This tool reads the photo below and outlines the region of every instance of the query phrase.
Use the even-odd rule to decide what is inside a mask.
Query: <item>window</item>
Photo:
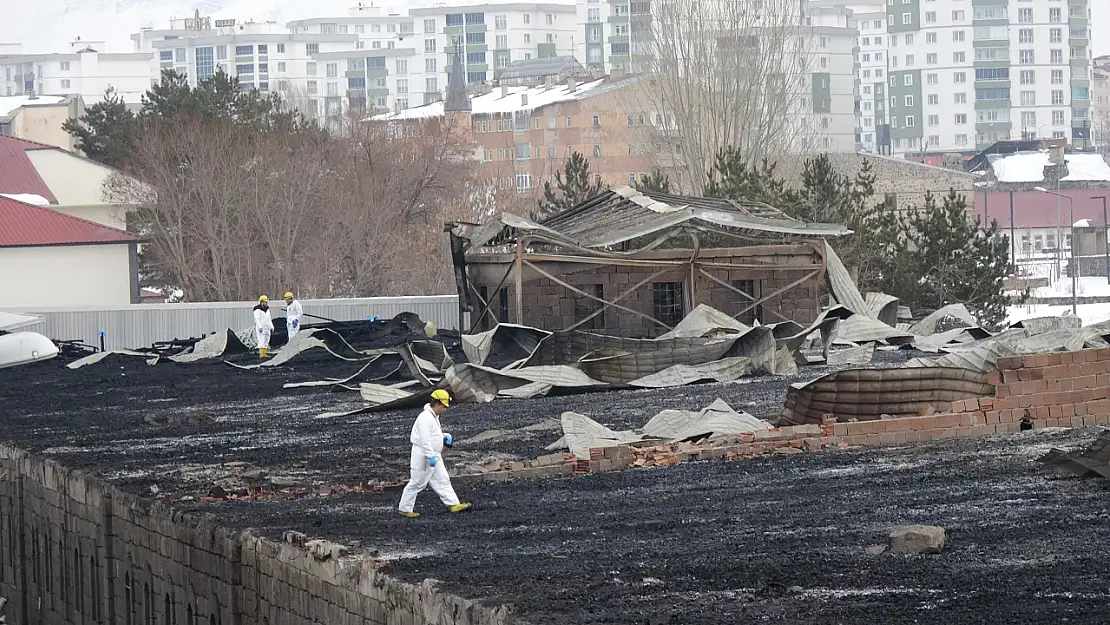
[[[431,58],[425,58],[425,73],[435,73],[437,70],[437,61],[435,57]]]
[[[927,85],[934,85],[938,84],[938,73],[929,73],[926,75]]]
[[[1062,43],[1062,28],[1052,28],[1050,31],[1050,43],[1057,44]]]
[[[965,134],[956,134],[955,137],[955,144],[958,146],[966,146],[968,142],[967,135]]]
[[[530,171],[525,170],[516,172],[516,186],[518,191],[525,191],[531,189],[532,185]],[[507,299],[506,301],[506,309],[507,307]],[[502,289],[502,292],[507,292]]]
[[[928,126],[939,126],[939,115],[928,115]]]
[[[1087,87],[1072,87],[1072,100],[1090,100],[1090,89]]]
[[[933,44],[937,43],[937,34],[934,32],[927,32],[926,35],[926,43]]]
[[[952,12],[952,21],[957,22],[964,21],[965,17],[965,12],[962,10],[956,10]]]
[[[396,59],[396,73],[400,75],[404,75],[408,73],[408,63],[407,59]]]
[[[436,39],[426,39],[424,43],[424,50],[425,54],[434,54],[437,49],[437,44]]]
[[[1060,105],[1064,104],[1064,90],[1053,90],[1051,93],[1051,105]]]
[[[987,89],[976,89],[976,99],[979,101],[1002,101],[1010,99],[1010,90],[1005,88],[991,88]]]
[[[683,282],[664,282],[662,283],[653,283],[652,287],[653,317],[669,327],[673,327],[679,323],[685,315]]]
[[[1020,91],[1020,102],[1022,106],[1035,106],[1036,104],[1035,91]]]
[[[465,41],[467,45],[484,45],[486,42],[485,36],[485,32],[473,32],[469,33],[466,33]]]
[[[964,92],[960,92],[958,93],[954,93],[954,104],[967,104],[967,94]]]
[[[599,300],[604,300],[604,288],[602,284],[594,284],[582,288],[583,291],[591,292],[595,299],[579,294],[575,294],[574,309],[575,322],[579,324],[577,328],[599,330],[605,328],[605,319],[604,306]],[[634,178],[636,174],[630,174],[630,179]]]
[[[1051,70],[1051,84],[1063,84],[1063,70]]]
[[[593,117],[592,115],[592,127],[595,128],[599,128],[600,126],[600,118],[598,115],[594,115]]]
[[[930,105],[939,105],[939,96],[936,94],[928,94],[927,99],[927,103]]]
[[[312,61],[306,63],[306,74],[309,76],[317,76],[317,63]]]
[[[198,81],[208,78],[214,75],[215,70],[214,57],[214,51],[212,47],[199,47],[195,49],[195,57],[196,77]]]
[[[937,53],[928,53],[926,56],[926,64],[932,65],[937,63]]]
[[[523,23],[526,24],[530,24],[530,14],[525,13],[524,15],[523,13]]]
[[[599,157],[603,154],[601,152],[601,148],[600,144],[594,144],[593,147],[593,156],[598,157]]]
[[[902,16],[902,24],[904,25],[908,25],[912,23],[911,13],[903,13]]]
[[[306,54],[308,55],[319,54],[319,43],[307,43],[306,46]]]
[[[913,66],[915,61],[915,58],[913,54],[907,54],[906,57],[906,66],[909,67]]]
[[[227,60],[227,45],[220,45],[215,47],[216,53],[216,60]]]
[[[903,86],[913,86],[913,74],[908,73],[903,75]]]
[[[926,23],[935,23],[937,18],[936,17],[936,11],[927,11],[925,14],[925,19]]]
[[[318,94],[318,82],[314,80],[309,80],[306,84],[308,94],[313,95]]]
[[[1018,8],[1018,19],[1019,23],[1033,23],[1033,12],[1032,8]]]
[[[1018,33],[1019,35],[1018,40],[1019,44],[1030,44],[1034,43],[1034,29],[1019,29]]]
[[[486,64],[486,52],[468,52],[466,55],[466,64]]]
[[[963,125],[967,124],[967,115],[963,113],[955,114],[954,119],[955,124],[959,125]]]
[[[187,59],[187,54],[186,49],[182,48],[177,48],[174,50],[175,56],[175,63],[185,63]]]
[[[252,45],[243,45],[239,46],[236,46],[235,51],[236,56],[252,56],[254,53],[254,49]]]
[[[1002,81],[1009,80],[1009,68],[984,68],[975,70],[975,81]]]
[[[1064,111],[1054,110],[1052,113],[1052,124],[1058,126],[1065,125],[1065,115]]]
[[[955,30],[952,34],[952,42],[961,42],[965,41],[965,32],[962,30]]]
[[[959,84],[966,83],[966,72],[955,72],[953,75],[953,82]]]
[[[62,79],[61,82],[61,88],[64,89],[69,89],[72,82],[68,79]]]
[[[1053,23],[1057,23],[1061,22],[1062,14],[1062,10],[1059,8],[1050,8],[1049,13],[1049,22]]]
[[[1035,60],[1034,50],[1029,49],[1019,50],[1019,64],[1034,64]]]
[[[1021,112],[1021,123],[1023,127],[1036,127],[1037,124],[1036,119],[1036,112]]]
[[[331,63],[326,63],[326,77],[330,78],[334,78],[338,76],[338,63],[334,62],[329,62]]]
[[[71,66],[70,61],[62,61],[60,64],[60,70],[63,71],[67,72],[71,70]]]
[[[1054,49],[1050,51],[1050,62],[1053,64],[1059,64],[1064,62],[1063,51],[1059,49]]]
[[[905,128],[911,128],[915,126],[915,120],[914,116],[905,116]]]
[[[425,89],[425,93],[438,93],[438,82],[436,77],[426,78]]]
[[[914,99],[912,95],[906,95],[904,96],[905,106],[910,107],[914,106]]]
[[[958,64],[966,62],[966,55],[964,51],[953,52],[953,62]]]
[[[1025,85],[1031,85],[1035,84],[1035,70],[1020,70],[1020,84]]]
[[[254,73],[255,69],[253,64],[236,64],[236,73],[239,75],[249,75]]]

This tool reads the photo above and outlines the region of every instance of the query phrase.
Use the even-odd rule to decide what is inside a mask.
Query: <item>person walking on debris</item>
[[[286,304],[286,323],[288,334],[288,340],[292,341],[295,335],[299,332],[301,319],[303,312],[302,304],[294,298],[293,292],[286,292],[284,297]]]
[[[432,392],[430,401],[417,418],[411,430],[410,439],[412,446],[410,458],[410,479],[403,492],[399,506],[400,514],[407,518],[416,518],[421,515],[414,511],[415,501],[420,492],[429,485],[453,514],[471,508],[471,503],[461,503],[453,488],[446,468],[440,457],[444,445],[451,447],[453,443],[452,435],[441,430],[440,417],[448,408],[451,398],[446,390],[438,389]]]
[[[268,353],[270,338],[274,328],[268,304],[268,298],[265,294],[259,297],[259,303],[255,306],[253,310],[258,346],[258,350],[260,358],[266,358]]]

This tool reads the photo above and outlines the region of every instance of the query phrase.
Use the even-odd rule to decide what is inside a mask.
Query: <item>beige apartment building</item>
[[[78,118],[84,113],[84,105],[81,96],[40,96],[32,94],[25,96],[0,96],[0,135],[13,137],[37,143],[58,147],[70,151],[75,151],[75,139],[62,128],[66,120]]]

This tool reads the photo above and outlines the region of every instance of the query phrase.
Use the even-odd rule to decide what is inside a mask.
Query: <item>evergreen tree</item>
[[[114,167],[121,166],[128,152],[135,124],[135,116],[124,101],[110,86],[105,92],[103,100],[86,109],[80,120],[68,119],[61,128],[77,139],[76,147],[92,160]]]
[[[634,186],[639,192],[654,192],[667,194],[671,194],[671,182],[668,175],[658,168],[654,168],[650,174],[645,178],[640,179]]]
[[[747,163],[740,150],[732,148],[725,148],[718,152],[713,166],[708,175],[708,180],[703,192],[706,197],[713,197],[762,202],[778,208],[791,207],[797,203],[798,197],[796,193],[786,188],[784,181],[776,176],[774,163],[764,159],[757,165]]]
[[[932,194],[927,195],[924,206],[910,210],[899,222],[901,252],[892,261],[886,275],[890,292],[896,295],[917,314],[922,314],[953,303],[965,303],[983,325],[996,327],[1004,322],[1009,301],[1003,290],[1003,280],[1007,274],[1009,259],[1009,245],[1006,239],[998,235],[998,224],[993,220],[987,228],[982,228],[980,218],[969,214],[966,198],[952,190],[945,196],[940,207]]]
[[[606,190],[607,186],[594,179],[590,172],[589,160],[576,151],[566,161],[563,173],[556,172],[554,186],[549,182],[544,183],[544,198],[539,201],[536,217],[541,220],[569,209]]]

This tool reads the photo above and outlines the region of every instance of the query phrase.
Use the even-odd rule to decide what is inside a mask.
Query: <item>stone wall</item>
[[[893,196],[895,206],[902,209],[923,204],[926,191],[940,197],[952,189],[965,194],[970,205],[973,201],[975,176],[967,172],[928,165],[907,160],[875,155],[853,154],[829,154],[830,161],[837,171],[854,179],[865,161],[869,161],[876,178],[874,189],[876,198],[881,199],[886,196]],[[800,185],[800,177],[790,183]]]
[[[779,253],[755,254],[760,248],[733,250],[703,250],[699,256],[702,263],[726,262],[742,264],[768,263],[767,269],[707,269],[717,280],[730,284],[748,280],[756,298],[790,287],[759,305],[758,316],[754,308],[738,318],[750,324],[757,318],[764,323],[776,323],[786,320],[807,324],[815,320],[819,312],[819,290],[824,277],[823,272],[795,286],[789,286],[806,275],[807,269],[783,269],[784,266],[808,267],[811,272],[822,260],[811,246],[797,245],[768,248]],[[597,308],[600,304],[546,277],[524,282],[523,295],[524,324],[553,331],[568,328]],[[583,291],[600,296],[612,302],[628,289],[649,278],[661,268],[649,266],[613,266],[609,265],[561,275],[547,269],[564,281]],[[665,333],[667,329],[631,312],[610,307],[600,317],[578,329],[603,332],[610,335],[632,337],[653,337]],[[707,304],[732,316],[751,306],[752,301],[698,272],[694,288],[693,305]],[[687,297],[689,266],[679,267],[650,280],[615,303],[646,316],[654,316],[654,283],[682,282],[683,295]],[[513,288],[511,284],[507,286],[509,315],[504,321],[512,320]],[[494,299],[494,311],[498,311],[497,296],[491,292],[497,283],[487,285],[487,291]],[[689,313],[693,306],[686,305],[683,313]]]
[[[496,625],[516,622],[507,608],[489,608],[437,591],[432,585],[416,586],[392,580],[375,569],[373,560],[353,558],[337,561],[338,556],[230,531],[209,520],[141,500],[102,481],[0,443],[0,596],[9,599],[3,613],[9,623],[24,625],[106,624],[263,625],[326,623],[332,625]]]

